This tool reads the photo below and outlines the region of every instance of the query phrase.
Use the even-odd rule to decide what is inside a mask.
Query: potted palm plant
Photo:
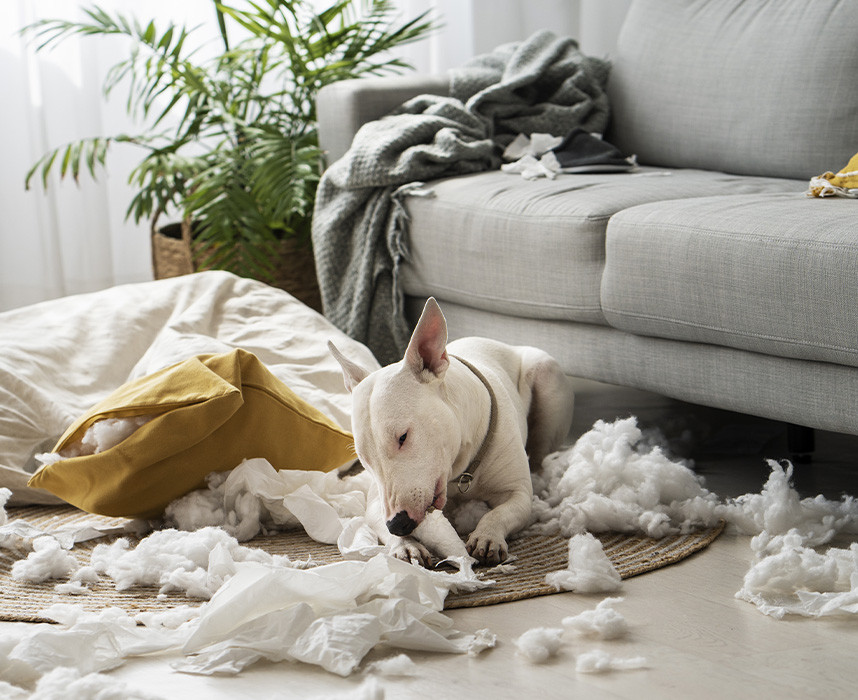
[[[322,166],[316,127],[315,99],[319,88],[335,81],[408,68],[407,64],[390,54],[390,49],[425,37],[436,27],[425,13],[399,22],[389,0],[338,0],[320,12],[307,0],[244,0],[232,3],[212,1],[219,32],[217,50],[200,46],[193,29],[171,23],[161,27],[94,6],[84,10],[85,21],[43,20],[27,27],[41,51],[71,36],[126,36],[131,44],[129,56],[109,69],[103,90],[109,97],[120,84],[128,90],[127,111],[145,126],[140,133],[85,138],[47,152],[26,174],[26,187],[38,176],[46,188],[51,171],[78,179],[83,172],[95,176],[112,144],[123,144],[140,149],[142,158],[128,179],[136,191],[125,216],[152,222],[154,276],[165,277],[201,269],[224,269],[283,287],[314,307],[319,305],[309,232],[315,193]],[[182,225],[159,226],[165,212],[180,212]]]

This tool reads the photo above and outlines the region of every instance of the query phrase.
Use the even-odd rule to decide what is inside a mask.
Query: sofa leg
[[[787,437],[788,449],[791,459],[795,463],[808,463],[812,461],[813,455],[815,448],[815,436],[814,429],[804,426],[789,423],[787,426]]]

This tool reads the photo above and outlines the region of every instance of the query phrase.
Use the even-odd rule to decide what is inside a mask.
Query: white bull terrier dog
[[[569,381],[553,357],[534,347],[515,347],[484,338],[464,338],[447,344],[447,323],[434,297],[428,299],[402,360],[371,373],[344,357],[331,342],[330,349],[342,367],[346,386],[352,394],[355,453],[374,478],[367,514],[380,539],[396,557],[425,565],[431,560],[430,548],[444,559],[471,555],[483,563],[496,564],[508,558],[507,536],[529,524],[532,501],[531,469],[538,469],[547,454],[559,448],[571,427],[573,395]],[[489,506],[464,545],[441,512],[449,498],[479,499]]]

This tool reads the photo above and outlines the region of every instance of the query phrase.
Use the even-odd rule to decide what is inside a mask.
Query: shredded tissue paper
[[[465,556],[453,561],[458,570],[430,571],[387,556],[365,518],[367,495],[373,485],[367,472],[343,478],[336,473],[277,471],[265,460],[255,459],[208,478],[208,487],[173,502],[158,528],[134,546],[124,538],[94,547],[89,565],[81,566],[67,553],[74,543],[105,534],[95,526],[48,532],[7,520],[4,505],[10,493],[0,488],[0,547],[29,547],[29,557],[15,563],[14,578],[33,581],[59,579],[59,592],[86,596],[89,585],[106,577],[121,589],[154,584],[164,593],[177,590],[206,601],[200,606],[132,617],[117,608],[89,614],[73,603],[52,606],[42,614],[60,623],[0,637],[0,677],[17,687],[51,683],[57,668],[75,668],[78,682],[97,683],[87,676],[119,666],[127,657],[168,651],[179,655],[173,667],[189,674],[237,674],[258,660],[305,662],[342,676],[353,673],[373,647],[476,655],[496,644],[490,630],[461,633],[442,611],[448,592],[491,586],[494,582],[474,571]],[[600,421],[571,448],[547,457],[542,472],[534,475],[533,517],[527,533],[561,534],[569,539],[569,566],[546,577],[558,589],[585,592],[615,592],[621,580],[591,532],[633,532],[659,537],[727,521],[736,531],[751,535],[756,560],[737,595],[770,615],[850,615],[858,612],[858,548],[818,550],[839,532],[854,532],[858,508],[854,500],[801,499],[791,485],[792,466],[770,461],[771,474],[761,493],[724,501],[704,488],[702,481],[684,462],[672,460],[653,437],[642,432],[633,417],[611,423]],[[564,619],[562,627],[533,629],[515,641],[519,655],[537,664],[559,653],[564,634],[609,639],[624,635],[627,625],[609,598],[585,615]],[[256,535],[287,527],[303,527],[313,539],[337,545],[346,561],[325,565],[273,555],[241,544]],[[467,531],[485,511],[485,505],[470,503],[456,512],[434,512],[428,519],[427,535],[437,543],[460,542],[449,522]],[[599,651],[577,656],[578,672],[637,669],[646,663],[642,658],[618,659]],[[390,673],[414,673],[406,655],[391,665]],[[141,535],[146,524],[132,521],[126,528]]]

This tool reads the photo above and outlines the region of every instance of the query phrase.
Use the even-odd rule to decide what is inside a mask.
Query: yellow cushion
[[[829,171],[811,179],[807,194],[811,196],[822,197],[839,195],[854,197],[856,189],[858,189],[858,153],[856,153],[844,167],[836,174]]]
[[[353,459],[353,437],[279,381],[253,354],[239,349],[225,354],[198,356],[122,386],[74,423],[60,439],[53,451],[57,452],[81,440],[88,427],[102,419],[153,415],[157,416],[115,446],[97,454],[70,458],[45,466],[30,478],[29,485],[47,490],[83,510],[104,515],[149,518],[158,517],[172,500],[205,485],[205,475],[234,468],[245,458],[265,457],[275,468],[328,471]]]

